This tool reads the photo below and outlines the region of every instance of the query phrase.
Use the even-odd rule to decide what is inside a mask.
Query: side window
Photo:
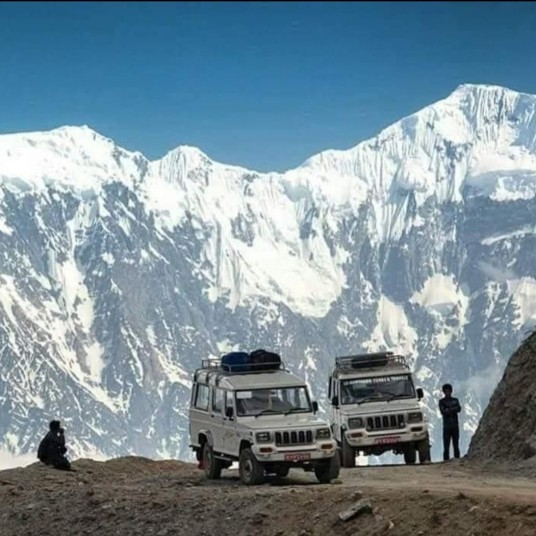
[[[331,401],[332,395],[332,378],[330,377],[328,385],[328,397]]]
[[[225,401],[225,391],[219,388],[214,388],[213,392],[212,403],[212,410],[218,413],[222,413]]]
[[[198,383],[195,402],[195,407],[199,409],[207,410],[209,401],[209,389],[207,385],[199,384]]]
[[[234,409],[233,396],[232,392],[228,392],[226,393],[225,402],[225,414],[227,414],[227,409],[229,408],[233,408],[233,412],[234,414]]]

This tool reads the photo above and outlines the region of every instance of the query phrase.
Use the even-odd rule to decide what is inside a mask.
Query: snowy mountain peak
[[[145,159],[141,153],[130,152],[117,146],[114,141],[98,133],[87,126],[64,126],[48,131],[0,135],[0,181],[9,184],[16,184],[24,189],[41,189],[52,183],[79,191],[95,189],[105,182],[117,180],[130,184],[139,174],[139,168]]]
[[[451,96],[460,94],[475,93],[499,93],[497,94],[511,93],[520,94],[519,92],[503,86],[487,84],[467,83],[462,83],[452,92]]]
[[[183,166],[192,169],[208,167],[214,162],[202,151],[196,147],[188,145],[180,145],[167,153],[160,161],[173,162],[177,165]]]

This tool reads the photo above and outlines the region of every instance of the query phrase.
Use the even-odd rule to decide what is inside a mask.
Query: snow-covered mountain
[[[461,85],[447,98],[404,119],[348,151],[325,151],[289,172],[264,174],[215,162],[196,148],[182,145],[157,162],[125,150],[87,127],[64,127],[48,132],[0,136],[0,447],[11,454],[32,452],[50,417],[62,417],[75,455],[114,456],[130,453],[154,457],[189,456],[186,415],[190,374],[202,358],[229,350],[264,347],[280,351],[289,366],[306,377],[325,410],[327,378],[334,356],[363,350],[394,349],[411,356],[435,426],[435,453],[440,452],[436,407],[441,383],[451,381],[464,404],[465,446],[510,355],[536,320],[536,97],[493,86]]]

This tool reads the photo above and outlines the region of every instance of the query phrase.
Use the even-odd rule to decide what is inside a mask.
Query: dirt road
[[[155,462],[139,458],[125,458],[103,463],[84,460],[75,463],[77,473],[63,473],[41,466],[0,472],[0,533],[4,536],[43,536],[61,533],[72,535],[152,535],[161,536],[184,535],[269,535],[273,536],[344,535],[512,535],[536,535],[536,481],[508,475],[486,472],[463,463],[407,467],[403,466],[359,468],[342,471],[338,482],[327,485],[319,485],[312,474],[293,471],[287,479],[273,479],[263,486],[248,488],[241,485],[235,472],[225,473],[221,481],[209,482],[192,465],[171,461]],[[374,511],[343,522],[338,514],[362,498],[370,500]]]

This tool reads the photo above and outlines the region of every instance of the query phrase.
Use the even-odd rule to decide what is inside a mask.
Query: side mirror
[[[233,407],[226,407],[225,414],[226,417],[230,419],[233,419],[234,415],[234,411]]]
[[[318,411],[319,407],[318,408],[318,403],[317,401],[313,401],[312,404],[313,413],[316,413]]]
[[[422,388],[417,388],[416,392],[417,394],[418,399],[420,400],[424,398],[424,392]]]
[[[339,401],[338,396],[334,396],[331,401],[333,406],[338,407],[339,405]]]

